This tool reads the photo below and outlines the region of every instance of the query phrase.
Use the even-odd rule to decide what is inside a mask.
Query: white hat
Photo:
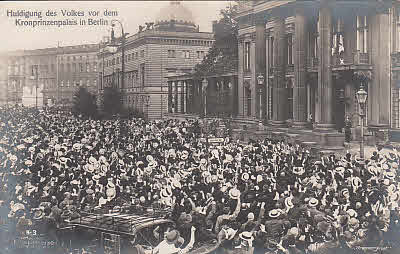
[[[254,220],[255,216],[254,213],[250,212],[247,217],[248,217],[248,219]]]
[[[245,181],[249,180],[250,177],[248,173],[246,172],[245,171],[242,175],[242,177],[241,177],[243,181]]]
[[[239,234],[240,239],[247,241],[251,241],[250,242],[254,240],[254,238],[251,232],[248,232],[246,231]]]
[[[356,211],[352,209],[348,209],[347,212],[350,217],[357,217],[357,212]]]
[[[294,206],[292,202],[292,198],[291,197],[287,197],[285,200],[285,203],[286,207],[291,208],[295,207]]]
[[[309,200],[309,204],[307,204],[311,207],[314,207],[318,205],[319,203],[319,202],[316,198],[312,198]]]
[[[269,217],[272,218],[276,218],[280,216],[281,214],[281,213],[278,209],[274,209],[269,212]]]
[[[240,191],[237,189],[233,188],[229,191],[229,195],[231,199],[238,199],[240,196]]]

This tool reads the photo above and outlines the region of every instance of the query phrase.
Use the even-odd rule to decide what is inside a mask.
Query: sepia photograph
[[[275,0],[197,1],[191,0],[149,1],[0,1],[0,197],[0,254],[400,254],[400,0]]]

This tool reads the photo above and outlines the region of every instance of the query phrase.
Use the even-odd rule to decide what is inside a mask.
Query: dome
[[[157,15],[156,23],[164,22],[168,22],[172,20],[173,20],[180,23],[185,22],[190,23],[194,23],[192,12],[185,7],[178,1],[171,1],[169,5],[161,9],[158,16]]]
[[[193,16],[191,11],[189,10],[178,1],[174,0],[176,1],[171,1],[169,5],[161,9],[156,19],[155,25],[155,29],[160,30],[186,31],[195,31],[196,27]]]

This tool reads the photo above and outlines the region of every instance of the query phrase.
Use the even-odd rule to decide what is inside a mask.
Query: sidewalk
[[[356,155],[359,156],[360,154],[360,142],[353,142],[349,143],[348,147],[344,148],[343,154],[347,153],[347,149],[352,155]],[[364,148],[364,152],[365,158],[370,158],[373,154],[374,151],[377,151],[377,148],[374,146],[366,146],[365,144]],[[388,148],[383,148],[380,153],[383,154],[388,155],[390,151],[391,152],[394,153],[394,151],[392,149]]]

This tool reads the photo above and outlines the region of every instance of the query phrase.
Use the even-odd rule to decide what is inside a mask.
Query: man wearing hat
[[[222,223],[235,220],[239,214],[241,207],[240,191],[233,189],[230,191],[231,195],[230,195],[232,199],[236,199],[237,200],[237,204],[235,209],[233,213],[231,214],[229,214],[229,210],[225,211],[223,212],[225,213],[219,216],[218,216],[216,221],[215,228],[214,230],[216,234],[218,234],[221,228]]]
[[[191,233],[190,240],[186,247],[182,248],[182,243],[183,245],[184,240],[180,235],[178,230],[175,229],[165,233],[165,239],[157,245],[154,249],[150,250],[145,250],[140,246],[136,246],[138,253],[143,254],[175,254],[177,253],[182,254],[187,253],[193,248],[195,241],[195,233],[196,229],[197,228],[193,227],[191,229]]]

